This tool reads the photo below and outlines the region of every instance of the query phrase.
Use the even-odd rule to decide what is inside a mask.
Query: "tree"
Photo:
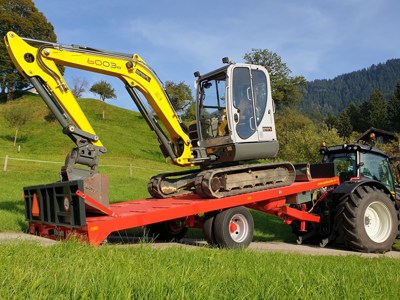
[[[340,136],[347,139],[350,138],[351,134],[353,130],[351,123],[351,121],[349,115],[345,109],[339,116],[339,117],[337,121],[336,127]]]
[[[189,106],[193,103],[193,98],[190,87],[183,82],[181,82],[177,84],[171,81],[166,81],[164,87],[174,108],[177,113],[182,113],[186,111]]]
[[[182,119],[187,123],[191,123],[196,120],[196,106],[194,102],[193,103],[188,106],[188,107],[182,115]]]
[[[56,36],[52,25],[41,12],[39,12],[32,1],[33,0],[0,0],[0,36],[4,37],[8,31],[13,31],[19,35],[41,40],[56,42]],[[8,54],[4,42],[0,43],[0,83],[1,93],[3,94],[7,93],[7,101],[13,100],[13,91],[29,86],[28,81],[23,78],[18,72],[14,66]]]
[[[90,92],[99,95],[100,98],[104,103],[106,99],[111,99],[116,98],[116,96],[114,88],[112,88],[111,84],[107,82],[102,80],[92,85],[91,89],[90,87]],[[105,116],[105,112],[103,108],[102,119],[104,120]]]
[[[324,120],[324,122],[327,126],[330,131],[332,129],[335,128],[337,122],[337,118],[336,116],[332,114],[328,114],[328,115]]]
[[[15,148],[16,144],[18,135],[20,129],[30,120],[32,113],[30,110],[22,106],[18,106],[14,105],[7,108],[4,114],[4,117],[9,126],[15,129],[15,132],[13,145]]]
[[[388,103],[388,115],[389,129],[398,132],[400,131],[400,80],[398,81],[397,82],[396,87],[394,92]]]
[[[285,107],[276,114],[276,128],[278,139],[280,146],[278,157],[281,160],[296,162],[311,162],[313,163],[318,162],[322,159],[319,154],[320,143],[324,141],[329,145],[341,144],[342,140],[335,129],[329,129],[323,124],[318,124],[318,126],[310,119],[293,108]]]
[[[103,102],[105,102],[106,99],[111,99],[116,98],[115,92],[114,88],[112,88],[111,84],[107,82],[102,80],[92,85],[91,89],[90,87],[90,92],[91,92],[98,95]]]
[[[361,108],[353,102],[352,101],[346,109],[346,113],[348,114],[352,127],[353,131],[356,131],[360,132],[364,131],[365,121],[361,113]]]
[[[360,132],[364,132],[366,130],[371,127],[370,117],[370,113],[372,109],[371,102],[370,100],[365,100],[367,101],[362,102],[360,106],[360,121],[357,127]]]
[[[247,63],[255,64],[264,66],[269,71],[272,89],[272,96],[276,103],[278,108],[285,106],[296,107],[301,101],[301,99],[305,91],[306,81],[303,76],[290,77],[291,71],[283,61],[279,55],[266,49],[252,49],[251,52],[246,53],[243,57]]]
[[[72,82],[73,84],[71,91],[75,98],[81,98],[83,93],[85,92],[88,86],[88,83],[86,79],[80,79],[74,78]]]
[[[381,128],[381,129],[385,129],[387,125],[387,109],[386,104],[383,93],[382,92],[378,90],[374,90],[370,98],[371,107],[370,116],[370,123],[372,127]]]

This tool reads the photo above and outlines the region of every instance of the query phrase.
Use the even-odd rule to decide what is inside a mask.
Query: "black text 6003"
[[[116,64],[117,63],[106,61],[108,60],[92,59],[88,58],[87,61],[88,64],[93,65],[107,67],[105,68],[121,69],[121,67]]]

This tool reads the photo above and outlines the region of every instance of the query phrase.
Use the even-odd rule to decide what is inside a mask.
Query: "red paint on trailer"
[[[91,245],[98,246],[113,232],[117,231],[175,219],[187,219],[188,226],[192,224],[198,226],[195,216],[207,212],[218,211],[237,206],[243,206],[279,216],[283,218],[288,225],[294,220],[306,221],[319,222],[319,216],[286,206],[288,199],[292,199],[299,193],[329,186],[340,185],[339,177],[314,179],[308,182],[296,182],[288,186],[218,199],[207,199],[201,198],[196,195],[190,195],[161,199],[155,199],[151,198],[110,204],[108,208],[102,206],[96,201],[78,191],[77,194],[89,204],[98,208],[98,216],[86,217],[86,226],[79,228],[70,228],[44,224],[37,222],[30,224],[30,233],[57,239],[64,239],[74,234],[84,241],[88,241]],[[50,236],[56,230],[55,238]]]

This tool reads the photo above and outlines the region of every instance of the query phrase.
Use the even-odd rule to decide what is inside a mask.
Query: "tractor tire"
[[[339,203],[335,217],[336,228],[339,242],[343,242],[345,246],[353,250],[361,252],[383,252],[390,251],[395,241],[398,231],[398,222],[397,213],[394,203],[386,193],[374,187],[368,186],[360,186],[353,192],[345,196]]]
[[[154,238],[155,240],[166,241],[178,241],[182,239],[187,234],[188,228],[183,220],[171,220],[163,222],[153,224],[146,226],[150,238]]]
[[[206,213],[204,217],[204,221],[202,229],[203,231],[203,235],[205,240],[209,245],[213,247],[217,247],[218,245],[217,241],[215,240],[214,229],[214,223],[215,215],[218,213],[214,212],[209,212],[211,213]]]
[[[245,207],[241,206],[227,209],[219,213],[215,216],[214,223],[214,233],[215,239],[219,246],[223,248],[246,248],[252,242],[254,229],[254,222],[252,216],[248,210]]]

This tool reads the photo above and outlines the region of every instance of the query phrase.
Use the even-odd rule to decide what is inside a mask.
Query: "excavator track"
[[[148,191],[152,197],[157,198],[164,198],[181,195],[194,193],[194,184],[196,175],[199,173],[199,170],[191,170],[187,171],[179,172],[174,172],[159,174],[152,177],[148,183]]]
[[[232,167],[208,170],[200,172],[196,177],[195,185],[197,194],[204,198],[219,198],[257,191],[290,185],[295,181],[296,174],[294,166],[290,163],[285,162],[283,163],[276,163],[254,164],[240,165]]]
[[[163,198],[192,193],[196,193],[203,198],[219,198],[241,194],[290,185],[295,181],[296,173],[294,166],[290,163],[286,162],[278,163],[250,164],[233,166],[200,171],[195,169],[187,172],[161,174],[153,177],[148,184],[149,193],[156,198]]]

